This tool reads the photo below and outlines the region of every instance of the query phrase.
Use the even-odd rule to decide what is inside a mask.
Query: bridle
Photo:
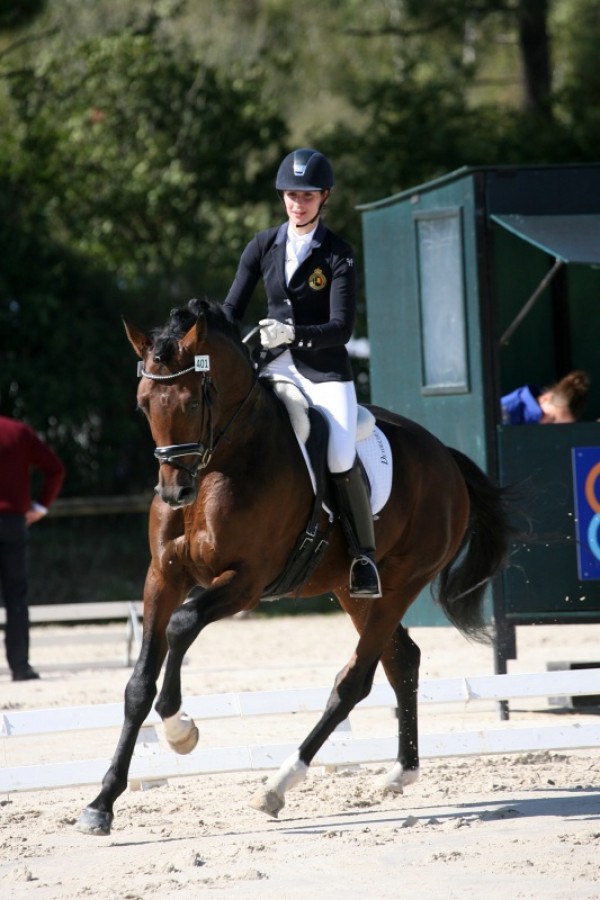
[[[144,377],[154,381],[166,381],[175,379],[192,372],[197,372],[201,375],[203,404],[202,413],[201,433],[205,431],[205,414],[207,415],[208,445],[202,441],[161,446],[155,448],[154,453],[160,464],[168,464],[187,472],[194,481],[200,470],[207,467],[218,444],[248,401],[258,382],[255,376],[249,391],[225,426],[215,437],[211,389],[215,389],[209,374],[209,362],[207,356],[196,356],[194,365],[176,372],[160,375],[146,371],[142,362],[138,362],[138,377]],[[198,457],[195,463],[189,467],[178,460],[185,456],[194,456]]]

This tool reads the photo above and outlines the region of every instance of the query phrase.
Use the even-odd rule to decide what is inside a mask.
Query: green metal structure
[[[596,535],[600,514],[600,365],[600,165],[465,168],[428,183],[361,207],[373,402],[417,420],[446,443],[465,452],[502,484],[525,480],[525,515],[531,518],[535,542],[516,544],[509,569],[498,579],[490,595],[490,614],[495,621],[497,669],[504,672],[506,659],[516,657],[515,625],[551,622],[600,621],[600,540]],[[575,367],[587,370],[593,381],[586,422],[560,426],[501,426],[500,397],[523,384],[548,385]],[[405,621],[410,626],[448,623],[430,601],[420,597]]]

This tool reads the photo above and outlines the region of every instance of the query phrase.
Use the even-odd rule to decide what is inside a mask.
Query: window
[[[417,239],[422,352],[422,374],[423,394],[464,393],[469,391],[464,293],[462,231],[460,209],[451,209],[415,215]]]

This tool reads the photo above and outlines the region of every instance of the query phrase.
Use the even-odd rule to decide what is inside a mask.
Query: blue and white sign
[[[577,551],[579,577],[581,581],[600,580],[600,447],[572,448],[572,456],[575,500]]]

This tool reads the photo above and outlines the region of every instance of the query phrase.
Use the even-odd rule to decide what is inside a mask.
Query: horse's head
[[[138,365],[140,380],[137,393],[138,407],[147,418],[156,446],[155,455],[160,463],[158,483],[154,490],[172,509],[190,505],[197,497],[199,471],[208,466],[219,441],[252,391],[254,374],[248,355],[234,327],[228,323],[219,307],[206,301],[191,300],[187,307],[173,310],[166,326],[147,335],[128,323],[124,323],[128,338],[141,361]]]

